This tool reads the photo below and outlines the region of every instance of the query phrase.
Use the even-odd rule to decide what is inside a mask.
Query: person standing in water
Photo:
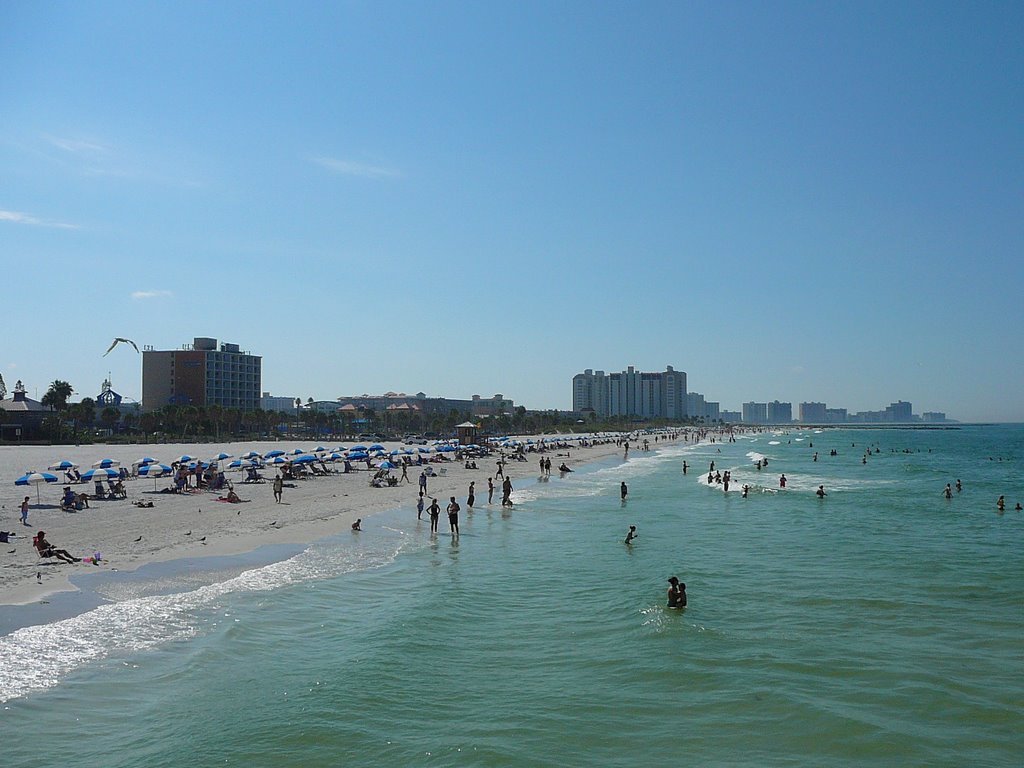
[[[628,491],[627,485],[623,480],[620,485],[620,497],[623,502],[627,499]]]
[[[819,487],[816,492],[816,495],[820,498],[824,499],[823,498],[827,495],[824,489],[823,485],[819,485]]]
[[[440,509],[436,498],[432,498],[431,504],[428,508],[428,512],[430,519],[430,530],[432,534],[437,532]]]
[[[475,481],[471,481],[469,485],[467,502],[467,506],[471,511],[474,506],[475,498]]]
[[[449,504],[447,507],[447,512],[449,520],[451,533],[456,536],[459,534],[459,522],[458,515],[460,508],[456,500],[456,497],[452,496]]]
[[[687,606],[687,599],[685,589],[685,583],[680,582],[676,576],[673,576],[668,579],[670,585],[667,592],[668,608],[682,608]]]
[[[494,486],[492,477],[488,477],[488,504],[492,504],[493,500]]]
[[[945,499],[951,499],[953,495],[952,491],[952,487],[950,483],[947,483],[943,492]]]
[[[630,525],[629,530],[625,539],[624,543],[628,545],[632,544],[632,542],[637,536],[636,529],[636,525]]]

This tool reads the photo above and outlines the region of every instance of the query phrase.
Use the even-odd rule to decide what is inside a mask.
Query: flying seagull
[[[118,337],[116,337],[108,349],[103,356],[106,356],[111,351],[120,343],[127,343],[131,345],[135,350],[138,354],[139,350],[135,342],[129,339]]]

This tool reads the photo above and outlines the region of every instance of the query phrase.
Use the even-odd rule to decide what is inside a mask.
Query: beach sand
[[[284,489],[282,503],[274,502],[271,480],[276,473],[271,467],[260,471],[269,481],[259,484],[243,484],[244,473],[226,472],[243,503],[235,504],[216,501],[226,491],[165,494],[154,490],[172,485],[170,478],[139,478],[126,481],[127,500],[90,501],[90,508],[72,513],[62,511],[59,503],[65,483],[62,471],[50,471],[62,481],[38,487],[41,503],[36,502],[36,487],[14,486],[15,479],[28,471],[42,471],[61,460],[76,462],[81,473],[101,458],[113,458],[129,469],[134,461],[149,455],[167,464],[185,453],[206,460],[222,452],[238,456],[250,451],[290,450],[302,444],[283,441],[276,443],[175,444],[0,447],[0,529],[16,533],[10,544],[0,544],[0,604],[17,605],[36,602],[56,592],[75,589],[68,577],[104,569],[131,571],[145,564],[201,556],[233,555],[251,552],[260,546],[278,544],[304,545],[348,529],[357,518],[367,519],[381,511],[405,507],[414,516],[421,467],[409,467],[409,482],[395,487],[374,488],[368,485],[373,473],[364,469],[347,474],[339,473],[299,480]],[[458,461],[431,464],[442,475],[428,479],[427,495],[437,497],[443,510],[452,494],[464,505],[470,481],[476,481],[476,508],[487,506],[487,476],[495,476],[497,455],[476,459],[478,469],[467,469]],[[622,453],[613,442],[585,448],[547,451],[555,467],[565,459],[570,467]],[[68,564],[52,559],[40,560],[32,544],[32,535],[43,529],[49,542],[79,558],[102,553],[100,564]],[[538,474],[538,453],[527,453],[527,462],[509,461],[504,466],[515,487],[517,478],[534,480]],[[20,505],[24,496],[30,496],[29,526],[20,524]],[[93,483],[71,485],[76,492],[92,493]],[[501,478],[495,482],[494,506],[501,502]],[[136,500],[153,501],[152,509],[133,505]],[[386,450],[401,446],[391,442]]]

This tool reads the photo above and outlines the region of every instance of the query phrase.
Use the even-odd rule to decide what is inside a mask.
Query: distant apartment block
[[[652,373],[636,371],[632,365],[622,372],[607,374],[589,369],[573,377],[573,412],[593,412],[600,417],[613,417],[620,416],[677,420],[685,419],[688,414],[688,403],[685,372],[675,371],[671,365],[663,372]]]
[[[295,398],[278,396],[273,396],[268,392],[263,392],[259,402],[260,410],[277,412],[294,413],[296,409]]]
[[[827,411],[825,403],[813,402],[805,402],[798,405],[799,419],[800,423],[819,424],[823,424],[827,422]]]
[[[752,424],[763,424],[767,423],[767,403],[748,402],[742,404],[742,419],[743,423]]]
[[[896,423],[908,423],[912,421],[912,404],[901,400],[891,404],[885,409],[885,414],[884,421],[890,421]]]
[[[787,402],[780,402],[778,400],[766,403],[767,419],[767,424],[790,424],[792,421],[792,404]]]
[[[179,350],[160,351],[148,347],[143,350],[142,405],[144,411],[157,410],[169,404],[207,406],[217,405],[222,407],[254,410],[260,407],[261,379],[261,357],[240,350],[238,344],[220,343],[214,338],[196,337],[191,345],[185,345]]]
[[[942,423],[946,421],[946,414],[943,412],[924,412],[922,415],[922,421],[930,423]]]

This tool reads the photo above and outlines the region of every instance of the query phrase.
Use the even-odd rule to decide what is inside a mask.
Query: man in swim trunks
[[[620,495],[621,501],[625,501],[628,494],[628,490],[627,485],[623,480],[620,484]]]
[[[459,524],[458,515],[460,508],[456,500],[456,497],[452,496],[449,504],[447,507],[447,512],[449,520],[451,533],[454,535],[459,535]]]

